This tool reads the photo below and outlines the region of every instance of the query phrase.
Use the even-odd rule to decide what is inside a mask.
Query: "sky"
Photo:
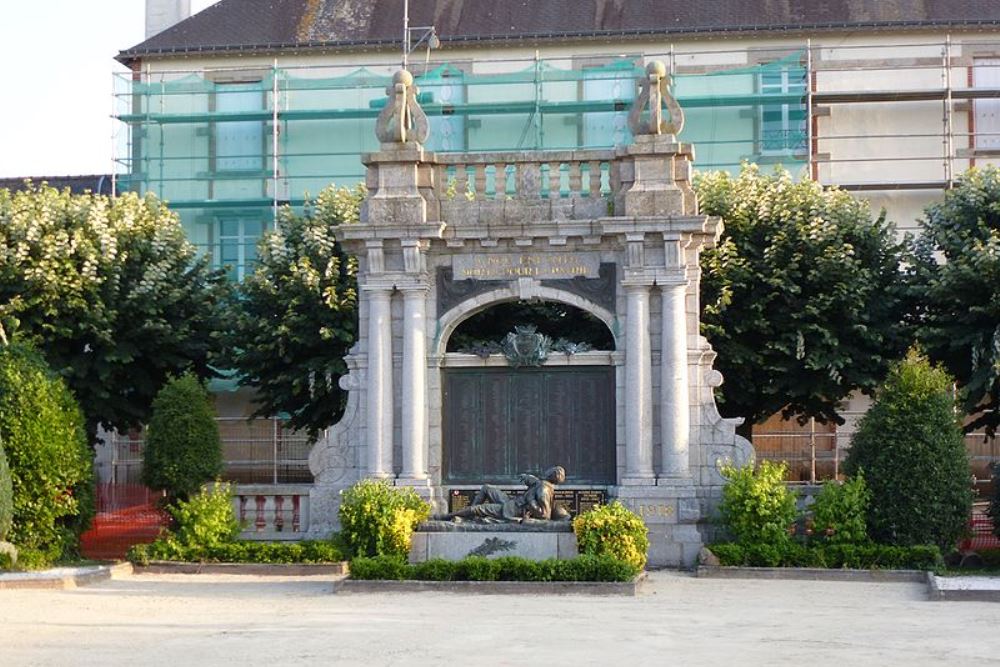
[[[112,71],[127,71],[113,59],[118,52],[144,40],[145,0],[0,0],[0,61],[4,69],[0,84],[0,177],[36,177],[111,173],[112,155]],[[200,11],[218,0],[191,0],[192,13]]]

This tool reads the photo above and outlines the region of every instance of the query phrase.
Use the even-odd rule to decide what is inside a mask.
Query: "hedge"
[[[402,558],[393,556],[357,557],[350,562],[350,578],[362,580],[480,581],[519,581],[542,582],[570,581],[605,582],[624,582],[632,580],[641,570],[632,565],[608,556],[583,555],[567,560],[552,559],[536,561],[518,557],[504,557],[493,559],[470,557],[457,561],[433,559],[417,564],[409,564]]]
[[[805,567],[838,569],[842,568],[857,569],[906,569],[929,570],[940,567],[943,563],[941,552],[936,546],[913,546],[905,547],[875,544],[861,545],[839,544],[823,544],[806,546],[796,543],[786,544],[779,548],[768,544],[741,545],[734,542],[709,545],[709,549],[719,560],[721,565],[729,566],[778,567]]]
[[[162,560],[166,561],[212,563],[248,563],[271,564],[312,563],[332,563],[344,560],[341,550],[331,542],[323,541],[279,542],[261,542],[241,540],[207,546],[185,546],[174,540],[159,540],[151,544],[136,545],[129,550],[127,559],[136,565],[146,565],[151,561]]]

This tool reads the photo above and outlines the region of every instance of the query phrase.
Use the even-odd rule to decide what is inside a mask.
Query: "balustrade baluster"
[[[266,500],[266,496],[262,495],[257,495],[255,498],[256,507],[255,528],[256,532],[262,532],[266,526],[265,510]]]
[[[502,200],[506,198],[506,185],[507,181],[506,174],[506,163],[502,162],[496,163],[495,180],[495,199]]]
[[[296,495],[292,495],[292,530],[295,534],[300,531],[301,516],[300,511],[300,496]]]
[[[582,193],[582,185],[581,162],[576,160],[569,163],[569,168],[568,187],[570,196],[580,196]]]
[[[549,189],[548,198],[560,198],[561,182],[560,162],[549,162]]]
[[[284,498],[281,494],[274,496],[274,528],[276,532],[282,532],[284,524],[284,519],[282,515],[283,510]]]
[[[469,191],[467,165],[463,164],[459,164],[455,166],[456,172],[456,177],[455,188],[456,198],[464,199]]]
[[[474,179],[475,197],[478,201],[486,198],[486,165],[481,163],[474,166]]]
[[[596,198],[601,196],[601,179],[602,173],[600,160],[592,160],[588,162],[589,168],[588,170],[589,174],[589,197]]]

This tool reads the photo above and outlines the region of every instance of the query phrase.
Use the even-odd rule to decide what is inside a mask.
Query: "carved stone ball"
[[[647,64],[646,71],[648,75],[655,75],[661,78],[666,76],[667,70],[665,64],[661,61],[652,61]]]
[[[393,84],[402,84],[405,86],[411,86],[413,83],[413,76],[409,71],[405,70],[400,70],[395,73],[393,77]]]

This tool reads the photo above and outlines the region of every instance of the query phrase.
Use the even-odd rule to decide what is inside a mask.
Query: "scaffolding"
[[[427,149],[440,152],[598,148],[621,146],[631,142],[626,119],[638,78],[649,60],[665,60],[673,77],[674,92],[687,114],[681,139],[697,146],[696,168],[737,170],[741,163],[780,164],[794,173],[857,191],[935,191],[948,188],[965,168],[1000,156],[1000,59],[979,56],[1000,53],[1000,44],[947,39],[903,44],[821,44],[808,41],[779,47],[725,50],[687,50],[674,46],[641,54],[482,60],[463,59],[458,51],[449,62],[414,64],[413,70],[432,129]],[[365,177],[360,155],[377,149],[373,126],[397,63],[369,64],[363,67],[328,64],[285,66],[276,58],[268,65],[174,71],[145,70],[116,76],[116,188],[159,194],[179,213],[192,241],[239,280],[253,264],[257,239],[283,204],[298,206],[330,184],[352,185]]]

